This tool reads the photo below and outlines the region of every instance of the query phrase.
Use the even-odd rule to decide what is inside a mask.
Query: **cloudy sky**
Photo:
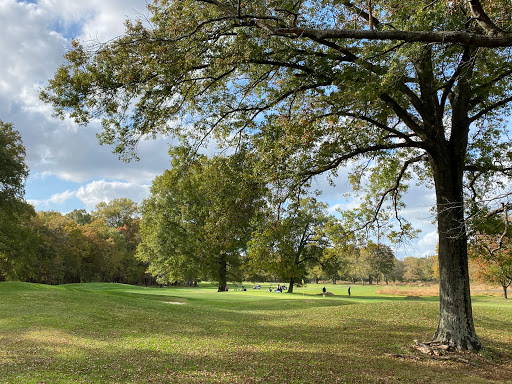
[[[40,102],[38,98],[39,91],[44,87],[62,62],[62,55],[69,48],[71,39],[78,38],[83,41],[98,40],[104,42],[123,33],[123,20],[146,14],[146,0],[90,0],[86,1],[52,0],[0,0],[0,118],[5,122],[11,122],[21,134],[26,149],[30,175],[26,185],[26,198],[38,210],[55,210],[65,213],[77,208],[93,209],[97,203],[122,197],[126,197],[138,202],[148,196],[149,187],[154,177],[162,173],[169,166],[168,148],[169,140],[165,138],[143,142],[139,148],[140,162],[123,163],[112,153],[110,148],[100,146],[96,138],[100,126],[92,124],[86,127],[79,127],[70,121],[62,121],[53,117],[51,107]],[[408,255],[420,256],[434,253],[437,237],[429,209],[433,201],[433,191],[415,187],[407,197],[406,217],[418,228],[422,229],[420,236],[406,247],[396,251],[402,257]],[[315,187],[324,190],[323,198],[333,207],[346,208],[347,204],[341,195],[348,191],[348,186],[341,176],[335,188],[329,187],[325,181],[317,180]]]

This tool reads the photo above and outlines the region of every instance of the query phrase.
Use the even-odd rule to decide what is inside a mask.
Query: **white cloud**
[[[82,186],[77,190],[67,190],[63,192],[52,194],[48,199],[36,200],[28,200],[28,203],[40,210],[47,210],[52,208],[65,206],[65,203],[73,199],[77,199],[82,202],[87,210],[93,210],[98,203],[111,201],[117,198],[128,198],[138,203],[149,196],[149,191],[150,185],[144,185],[119,181],[96,180]]]
[[[62,205],[67,201],[71,199],[76,197],[76,192],[67,190],[60,193],[52,194],[49,199],[43,200],[28,200],[27,202],[32,205],[39,208],[43,209],[47,209],[52,206],[57,205]]]
[[[437,231],[433,231],[428,233],[424,236],[417,242],[417,246],[420,256],[430,256],[435,254],[435,250],[438,243],[438,235]]]
[[[126,18],[145,13],[147,1],[143,0],[92,0],[85,2],[61,0],[39,0],[37,4],[12,0],[0,0],[0,24],[2,28],[0,39],[0,74],[0,119],[13,123],[22,136],[27,152],[27,162],[31,171],[30,178],[43,179],[47,176],[55,176],[61,179],[82,183],[95,179],[122,180],[131,183],[147,184],[170,164],[167,153],[169,140],[164,138],[139,144],[141,162],[124,163],[111,153],[111,148],[99,146],[96,135],[100,128],[98,123],[85,127],[79,127],[71,121],[62,121],[51,116],[52,108],[39,100],[39,92],[63,61],[62,55],[69,47],[71,37],[79,34],[84,41],[96,37],[103,42],[122,33],[124,29],[123,23]]]
[[[83,202],[87,209],[92,210],[99,202],[108,202],[118,198],[125,197],[137,202],[141,202],[145,198],[149,196],[149,185],[142,185],[116,181],[110,182],[103,180],[98,181],[94,181],[80,188],[76,193],[76,197]]]
[[[418,242],[418,246],[421,247],[426,247],[424,246],[430,247],[434,247],[437,245],[438,239],[438,235],[437,231],[432,231],[423,236]]]

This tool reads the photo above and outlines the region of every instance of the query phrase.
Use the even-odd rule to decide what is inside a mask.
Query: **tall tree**
[[[12,124],[4,122],[0,119],[0,208],[5,209],[7,204],[14,200],[22,200],[24,196],[24,192],[25,180],[28,175],[28,169],[25,163],[25,149],[20,134],[14,128]]]
[[[91,223],[93,219],[90,213],[89,213],[84,209],[74,209],[74,210],[66,214],[66,217],[71,219],[77,223],[81,225],[86,225]]]
[[[151,22],[128,22],[125,35],[98,47],[86,48],[76,42],[48,87],[41,96],[63,115],[67,112],[81,124],[99,116],[103,118],[102,142],[112,144],[118,153],[130,156],[140,138],[163,132],[201,138],[213,131],[230,142],[245,138],[244,132],[270,135],[280,126],[280,155],[295,165],[296,173],[304,178],[339,168],[349,162],[360,160],[370,165],[357,170],[382,170],[379,194],[371,208],[378,212],[389,204],[398,207],[404,184],[414,173],[435,186],[439,240],[440,316],[434,339],[460,349],[476,351],[482,347],[474,329],[469,285],[464,186],[474,193],[500,172],[510,176],[510,147],[500,115],[512,100],[511,75],[512,13],[509,0],[438,0],[385,0],[372,2],[371,12],[358,0],[257,0],[246,2],[227,0],[160,0],[149,6],[152,15]],[[407,228],[396,209],[397,226]]]
[[[37,251],[40,239],[37,235],[34,227],[33,220],[36,214],[33,207],[25,202],[16,200],[10,202],[8,206],[3,205],[0,209],[0,280],[13,280],[32,281],[35,275],[35,269],[37,265]]]
[[[324,249],[321,265],[324,272],[335,283],[337,278],[347,277],[350,271],[349,270],[350,262],[353,258],[355,253],[359,254],[359,250],[355,245],[355,241],[353,237],[346,233],[346,229],[339,220],[333,218],[325,224],[325,234],[330,243],[328,247]]]
[[[253,229],[252,220],[259,207],[259,202],[262,196],[262,188],[256,178],[251,175],[251,158],[243,151],[228,157],[215,157],[211,159],[201,156],[194,160],[187,159],[187,151],[181,149],[174,151],[171,169],[155,179],[151,189],[151,197],[144,202],[142,208],[141,241],[137,255],[144,261],[149,263],[149,271],[158,277],[161,282],[187,281],[208,278],[218,282],[218,291],[224,291],[228,280],[238,280],[240,276],[237,270],[241,262],[241,255],[245,252],[246,244]]]
[[[33,258],[37,243],[31,223],[35,213],[34,209],[24,201],[24,193],[25,181],[28,176],[28,168],[25,162],[25,149],[20,135],[10,123],[5,123],[0,119],[0,278],[15,279],[22,279],[26,276],[32,276],[30,268],[26,268]]]
[[[404,258],[403,276],[404,280],[408,282],[412,282],[421,280],[421,276],[420,259],[415,257],[411,256]]]

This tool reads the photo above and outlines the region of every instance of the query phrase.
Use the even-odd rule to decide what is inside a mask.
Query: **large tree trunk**
[[[479,351],[481,348],[481,344],[476,334],[473,322],[469,280],[466,227],[464,223],[463,176],[463,156],[458,156],[454,148],[449,148],[443,155],[431,160],[435,183],[437,206],[439,243],[440,305],[440,312],[438,326],[434,336],[435,340],[460,350]]]
[[[223,254],[219,257],[218,263],[219,261],[219,273],[218,280],[219,278],[218,284],[219,282],[218,288],[218,292],[224,292],[227,285],[227,265],[226,256],[227,255]]]

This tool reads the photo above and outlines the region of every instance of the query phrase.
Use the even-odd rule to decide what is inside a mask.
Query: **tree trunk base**
[[[434,337],[434,341],[430,342],[431,344],[444,345],[454,350],[461,351],[465,351],[474,353],[478,353],[482,349],[482,345],[480,341],[474,332],[463,332],[464,337],[457,337],[448,331],[441,330],[438,328]]]

